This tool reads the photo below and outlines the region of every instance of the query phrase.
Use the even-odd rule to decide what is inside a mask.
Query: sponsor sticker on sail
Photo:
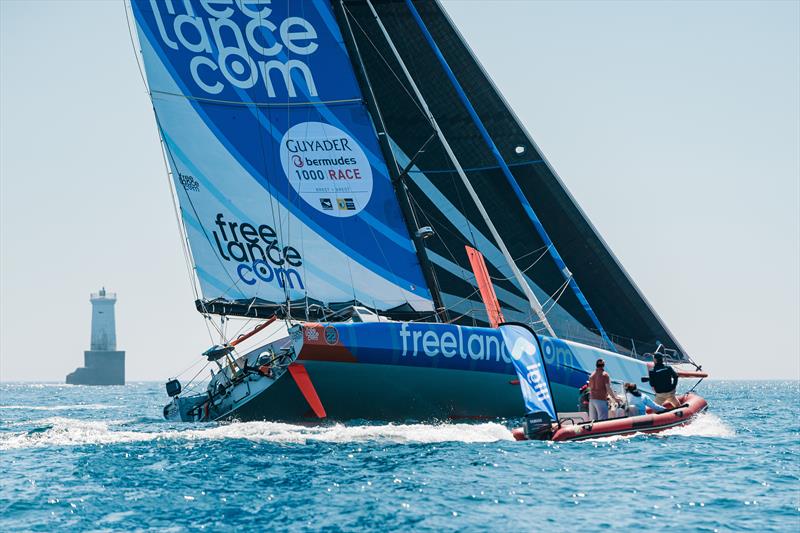
[[[280,146],[280,157],[284,172],[292,187],[304,201],[318,211],[334,217],[350,217],[361,212],[370,200],[373,190],[372,168],[364,151],[358,142],[346,132],[332,125],[321,122],[303,122],[293,126],[284,134]]]

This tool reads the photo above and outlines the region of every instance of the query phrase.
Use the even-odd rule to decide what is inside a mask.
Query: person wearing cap
[[[653,389],[656,393],[655,398],[655,402],[663,407],[667,401],[673,407],[678,407],[681,405],[675,394],[678,381],[678,376],[673,368],[664,364],[662,353],[654,353],[654,366],[649,372],[649,381]]]
[[[632,383],[625,383],[624,386],[627,408],[626,408],[628,416],[637,416],[646,414],[646,408],[649,407],[655,412],[662,412],[666,409],[656,403],[646,395],[639,391],[636,385]]]
[[[591,375],[589,379],[590,398],[589,405],[589,415],[591,420],[606,420],[608,417],[608,399],[612,398],[618,403],[622,403],[613,391],[609,374],[604,371],[605,363],[603,359],[596,360],[596,369]]]

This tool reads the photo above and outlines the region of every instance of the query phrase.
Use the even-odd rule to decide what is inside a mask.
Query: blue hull
[[[413,326],[401,323],[380,323],[376,324],[307,324],[292,333],[298,364],[304,365],[329,418],[336,420],[366,419],[390,421],[507,418],[523,416],[524,407],[516,375],[505,348],[488,339],[498,334],[496,329],[424,324],[423,332],[414,339]],[[647,375],[646,363],[593,347],[541,336],[539,340],[557,409],[562,412],[578,411],[579,389],[586,381],[596,359],[602,356],[606,361],[606,367],[615,382],[630,381],[640,383],[640,378]],[[288,372],[268,388],[239,407],[227,417],[242,420],[299,420],[313,418],[313,412]],[[423,333],[436,330],[438,341]],[[454,341],[450,343],[446,332],[452,332]]]

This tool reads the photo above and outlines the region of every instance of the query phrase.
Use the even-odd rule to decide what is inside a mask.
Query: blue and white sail
[[[499,327],[506,348],[510,354],[513,364],[518,376],[527,414],[546,413],[550,420],[557,420],[556,412],[549,384],[545,365],[539,345],[533,332],[527,327],[516,324],[504,324]]]
[[[232,1],[183,0],[132,0],[131,4],[157,121],[163,138],[202,295],[206,301],[255,302],[280,305],[288,301],[314,302],[328,306],[356,302],[378,310],[403,309],[421,313],[432,310],[431,296],[401,212],[378,141],[329,1],[318,0]]]

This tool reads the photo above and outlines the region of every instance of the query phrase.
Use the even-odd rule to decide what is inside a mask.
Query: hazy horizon
[[[800,2],[470,2],[451,0],[442,3],[493,80],[603,238],[679,342],[716,379],[800,379]],[[0,382],[60,382],[83,362],[83,351],[89,349],[90,294],[103,286],[117,294],[117,347],[127,352],[127,381],[161,381],[196,362],[211,341],[202,317],[195,311],[150,103],[139,75],[121,2],[0,1],[0,373]]]

